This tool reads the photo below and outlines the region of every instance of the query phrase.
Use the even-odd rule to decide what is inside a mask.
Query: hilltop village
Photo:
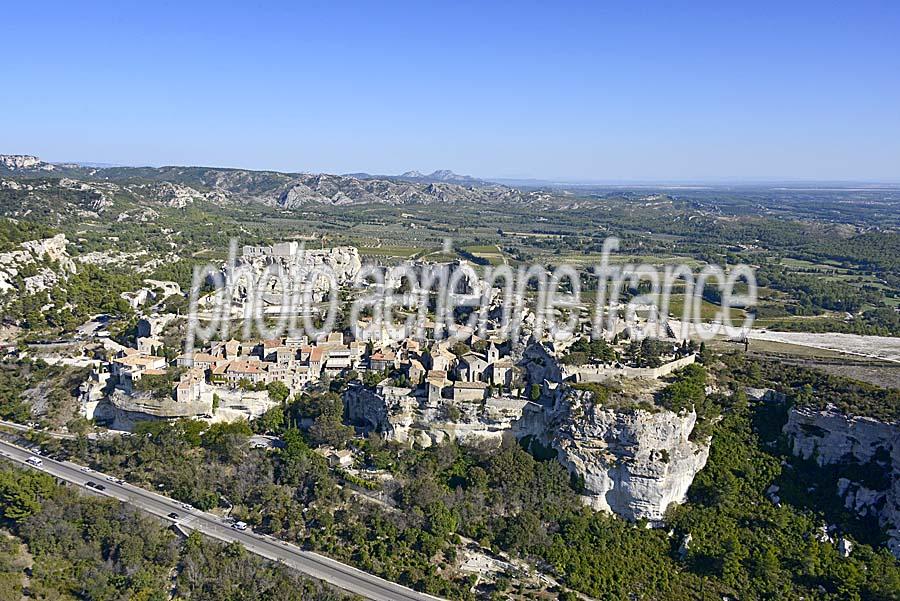
[[[612,510],[632,518],[659,520],[670,502],[681,502],[694,475],[705,463],[709,442],[690,437],[697,417],[691,408],[675,412],[653,405],[653,393],[663,385],[660,379],[695,362],[697,346],[673,339],[631,341],[623,330],[607,338],[591,339],[588,324],[582,324],[580,332],[563,340],[535,336],[526,327],[515,340],[503,340],[496,329],[488,328],[484,336],[461,329],[453,339],[436,340],[431,321],[425,339],[393,339],[385,333],[359,341],[341,330],[316,337],[212,340],[196,351],[165,358],[161,333],[176,317],[172,315],[147,315],[138,322],[132,347],[111,344],[108,359],[95,368],[81,390],[83,416],[112,429],[129,431],[145,420],[197,419],[211,421],[255,420],[290,396],[313,390],[330,390],[337,381],[344,406],[344,422],[362,436],[374,431],[387,440],[426,447],[449,438],[470,443],[499,444],[504,438],[527,439],[557,451],[560,461],[586,482],[585,501],[596,508]],[[340,265],[347,278],[359,268],[354,248],[310,253],[306,261]],[[287,254],[268,248],[244,250],[244,262],[261,269]],[[574,405],[581,416],[592,411],[593,419],[574,419]],[[340,462],[352,464],[352,457],[345,451]],[[628,489],[639,478],[642,488]]]

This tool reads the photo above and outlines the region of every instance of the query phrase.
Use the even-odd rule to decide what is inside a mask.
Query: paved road
[[[34,469],[38,469],[55,477],[93,492],[112,497],[172,523],[176,523],[184,530],[195,530],[224,542],[238,542],[250,551],[268,559],[279,562],[312,577],[347,591],[375,601],[441,601],[436,597],[430,596],[377,577],[321,555],[303,550],[295,546],[268,536],[235,530],[222,522],[221,518],[193,508],[187,510],[177,501],[126,483],[120,484],[107,480],[105,475],[93,471],[84,472],[80,466],[67,462],[59,462],[43,457],[43,467],[35,468],[24,462],[32,455],[27,449],[0,440],[0,451],[3,457]],[[86,486],[89,481],[104,485],[105,489],[101,492]],[[172,511],[180,516],[176,519],[167,517]]]

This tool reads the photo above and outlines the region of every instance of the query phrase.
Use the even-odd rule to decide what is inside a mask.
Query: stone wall
[[[563,366],[563,374],[565,378],[574,377],[577,382],[600,382],[615,378],[646,379],[657,379],[668,375],[677,370],[692,364],[696,361],[696,355],[690,355],[674,360],[655,368],[618,367],[585,365],[581,366]]]

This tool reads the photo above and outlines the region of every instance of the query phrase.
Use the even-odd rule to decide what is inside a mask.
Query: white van
[[[41,458],[33,456],[31,456],[25,461],[28,463],[36,467],[41,467],[43,466],[43,462]]]

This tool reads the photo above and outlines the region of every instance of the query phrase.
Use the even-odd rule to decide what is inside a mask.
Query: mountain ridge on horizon
[[[892,190],[900,186],[900,178],[877,180],[862,179],[848,180],[830,180],[803,178],[750,177],[694,178],[659,178],[649,179],[615,178],[477,177],[459,174],[449,169],[439,169],[427,174],[417,170],[410,170],[395,175],[370,173],[365,171],[344,173],[308,171],[304,170],[288,171],[277,169],[203,165],[134,165],[88,161],[45,161],[36,155],[26,154],[0,154],[0,171],[34,171],[63,173],[67,170],[82,169],[97,171],[132,170],[176,170],[193,169],[281,174],[293,176],[310,175],[326,175],[364,180],[377,180],[423,184],[434,183],[453,184],[466,187],[548,188],[554,189],[581,188],[659,188],[703,186],[707,187],[800,186],[847,188],[853,187],[868,188],[886,187]]]

